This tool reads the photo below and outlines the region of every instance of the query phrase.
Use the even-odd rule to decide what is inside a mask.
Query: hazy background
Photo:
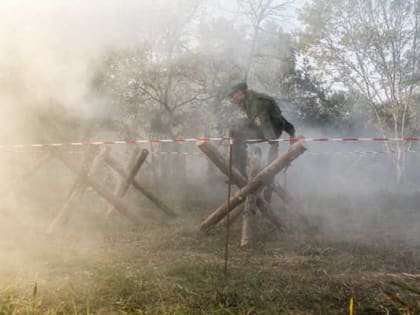
[[[365,98],[348,86],[338,91],[325,82],[335,77],[328,73],[322,77],[315,61],[301,47],[299,30],[305,29],[297,17],[297,8],[303,7],[304,1],[288,4],[264,18],[258,26],[243,1],[147,1],[115,0],[63,1],[41,0],[35,1],[1,0],[0,8],[0,143],[11,144],[93,140],[108,140],[212,136],[227,135],[230,124],[243,115],[226,100],[226,92],[233,83],[244,80],[246,73],[250,87],[274,96],[288,119],[296,125],[299,134],[307,137],[378,136],[391,134],[378,127]],[[388,219],[396,224],[387,226],[387,231],[405,241],[418,244],[420,230],[417,223],[419,186],[418,155],[410,152],[406,157],[404,177],[396,176],[394,155],[384,151],[416,149],[416,144],[409,148],[386,147],[381,143],[309,143],[309,151],[291,166],[286,175],[280,174],[277,179],[307,206],[308,214],[317,216],[338,234],[342,225],[355,233],[362,230],[367,241],[371,230],[379,236],[384,211],[388,211]],[[43,154],[42,150],[23,149],[18,152],[4,151],[0,159],[1,186],[5,193],[0,210],[4,226],[2,238],[7,239],[10,231],[37,232],[40,236],[66,199],[75,176],[56,161],[50,162],[25,182],[15,180]],[[211,211],[211,206],[226,199],[224,180],[203,156],[157,155],[149,159],[143,174],[145,183],[181,212],[195,206],[206,215]],[[90,190],[80,208],[92,210],[85,218],[81,210],[76,230],[86,220],[96,221],[106,206]],[[163,144],[145,147],[150,150],[168,152],[199,153],[193,144]],[[134,147],[112,146],[112,153],[125,166]],[[102,168],[96,175],[107,187],[115,187],[117,177]],[[73,161],[81,162],[85,148],[75,148],[71,155]],[[145,201],[132,193],[131,203],[142,208]],[[211,200],[210,207],[196,202],[197,196]],[[401,203],[388,202],[391,195],[403,199]],[[81,237],[75,241],[89,242],[90,238]],[[384,152],[379,154],[367,154],[359,151]],[[202,196],[202,192],[208,192],[210,186],[215,191]],[[286,150],[288,144],[282,143],[279,149]],[[218,148],[226,153],[226,146],[221,144]],[[6,247],[13,247],[14,238]]]

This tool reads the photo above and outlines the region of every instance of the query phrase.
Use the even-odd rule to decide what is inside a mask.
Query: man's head
[[[243,102],[246,96],[246,92],[248,88],[247,84],[244,81],[233,86],[230,91],[229,96],[231,102],[235,104],[239,104]]]

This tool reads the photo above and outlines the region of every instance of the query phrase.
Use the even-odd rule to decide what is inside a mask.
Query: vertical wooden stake
[[[254,222],[257,206],[256,202],[257,198],[255,193],[250,193],[246,198],[244,211],[243,216],[242,234],[241,241],[241,248],[247,248],[252,246],[253,231],[254,227]],[[248,180],[251,181],[258,173],[260,169],[261,165],[261,150],[257,147],[255,148],[250,148],[248,155]]]
[[[230,206],[231,195],[232,181],[232,175],[233,153],[233,141],[234,140],[230,139],[229,146],[229,156],[228,177],[228,191],[227,202],[229,208]],[[229,217],[229,213],[227,213],[226,218],[227,218],[226,231],[225,253],[225,259],[224,270],[225,280],[227,279],[228,257],[229,242],[230,226]]]

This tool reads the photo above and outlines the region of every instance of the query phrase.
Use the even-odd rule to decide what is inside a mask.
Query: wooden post
[[[230,211],[242,203],[249,193],[258,193],[264,186],[266,182],[270,180],[271,176],[275,175],[297,158],[307,149],[303,141],[299,141],[290,147],[290,148],[287,152],[282,154],[269,165],[260,172],[249,182],[236,193],[230,201],[230,208],[228,208],[228,202],[226,202],[214,211],[206,220],[202,222],[201,227],[202,229],[206,229],[210,226],[218,222]]]
[[[123,177],[118,186],[117,187],[116,195],[120,198],[123,198],[126,194],[133,180],[144,163],[149,153],[147,150],[143,150],[140,156],[138,156],[140,151],[137,147],[129,161],[129,165],[126,171],[128,175],[127,177]],[[111,206],[106,213],[107,218],[110,216],[114,209],[115,208]],[[109,150],[107,154],[109,156]]]
[[[220,171],[226,175],[228,175],[228,161],[223,156],[210,142],[201,141],[197,143],[198,148],[218,167]],[[309,226],[311,225],[306,218],[302,214],[303,210],[299,203],[285,190],[279,185],[274,185],[273,190],[283,202],[285,207],[288,211],[295,212],[299,215],[304,223]],[[240,188],[244,187],[247,183],[246,178],[233,166],[232,173],[232,179],[235,184]],[[265,210],[270,208],[264,200],[260,200],[262,196],[257,196],[257,202],[258,206],[264,206]],[[243,210],[243,206],[231,212],[231,216],[234,220],[236,214],[238,210]],[[219,223],[225,225],[225,219]],[[265,213],[264,209],[262,212]]]
[[[252,243],[254,224],[256,210],[257,206],[256,201],[256,195],[252,193],[246,197],[244,210],[243,215],[243,220],[241,242],[241,247],[243,248],[250,247]],[[247,154],[248,158],[247,160],[248,168],[248,182],[252,180],[258,173],[260,169],[261,165],[261,150],[257,147],[248,149],[249,153]]]
[[[85,179],[86,183],[90,186],[102,197],[114,206],[116,210],[118,210],[121,214],[125,216],[135,224],[140,224],[141,222],[139,218],[132,213],[127,205],[115,196],[110,191],[105,188],[97,181],[93,178],[85,174]],[[53,151],[56,157],[60,160],[70,169],[75,172],[78,172],[78,167],[69,159],[58,152],[57,151]]]
[[[151,192],[141,185],[137,180],[133,178],[132,183],[132,185],[151,201],[160,209],[167,215],[170,217],[176,217],[176,213],[170,208],[165,204],[156,196]],[[127,172],[117,164],[119,163],[114,159],[112,157],[109,153],[105,157],[105,162],[113,169],[118,173],[124,178],[127,178],[128,176]]]

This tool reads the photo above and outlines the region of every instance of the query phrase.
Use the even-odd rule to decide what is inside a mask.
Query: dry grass
[[[348,314],[349,299],[355,298],[355,314],[420,314],[420,260],[417,246],[401,240],[397,241],[393,233],[391,239],[383,236],[375,229],[382,225],[389,227],[389,221],[365,225],[345,223],[342,228],[338,223],[324,226],[324,233],[318,237],[306,236],[292,230],[285,233],[276,232],[265,220],[260,219],[256,242],[253,249],[245,251],[238,248],[239,226],[232,229],[228,278],[223,276],[223,260],[224,232],[216,230],[206,235],[195,228],[206,213],[195,208],[184,210],[185,219],[164,223],[145,221],[145,226],[135,227],[118,218],[110,222],[97,221],[81,224],[82,212],[70,222],[70,226],[52,236],[46,236],[40,226],[20,235],[20,241],[3,241],[0,245],[5,254],[1,256],[0,314],[297,314]],[[362,236],[370,230],[375,230],[375,236],[368,238]],[[328,206],[323,203],[324,210],[333,209],[335,201]],[[337,218],[348,215],[336,212]],[[339,228],[340,233],[330,227]]]

